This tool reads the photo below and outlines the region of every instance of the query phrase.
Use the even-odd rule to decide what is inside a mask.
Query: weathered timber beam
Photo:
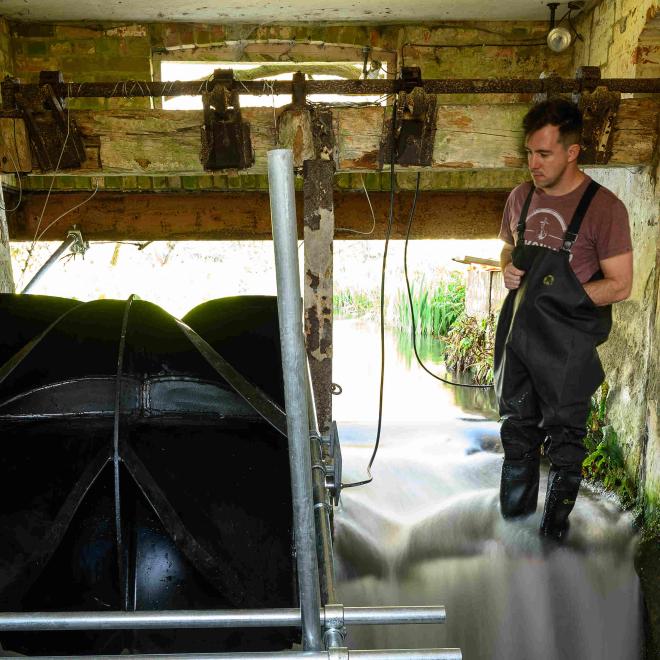
[[[61,241],[72,224],[77,224],[88,240],[267,240],[272,238],[268,193],[105,193],[99,192],[88,202],[65,216],[44,235],[43,240]],[[420,239],[494,238],[497,234],[506,197],[506,192],[458,193],[423,192],[419,194],[412,237]],[[335,239],[384,239],[389,207],[389,192],[369,193],[376,218],[375,230],[368,236],[342,230],[347,229],[369,232],[372,225],[371,213],[364,194],[353,192],[334,192]],[[8,215],[9,235],[12,241],[32,240],[46,199],[46,193],[25,193],[19,210]],[[51,193],[41,225],[45,226],[86,199],[89,193]],[[404,239],[408,213],[412,199],[412,192],[400,192],[395,195],[393,238]],[[303,237],[303,201],[301,192],[296,202],[299,215],[299,238]]]
[[[334,165],[330,160],[305,160],[303,169],[304,225],[304,318],[307,353],[316,407],[319,428],[323,436],[329,432],[332,419],[332,338],[333,316],[333,241],[335,226],[333,191]]]
[[[13,293],[15,289],[9,245],[9,237],[7,225],[7,211],[13,207],[6,204],[3,194],[2,186],[0,186],[0,293]]]
[[[200,158],[200,128],[203,122],[201,111],[118,111],[75,111],[71,113],[83,137],[87,158],[82,168],[60,174],[107,175],[117,174],[138,175],[179,175],[204,173]],[[525,164],[520,123],[529,106],[525,104],[500,105],[439,105],[431,169],[438,170],[468,169],[519,168]],[[374,171],[378,169],[378,158],[383,121],[389,118],[390,108],[376,107],[345,108],[333,108],[333,126],[336,139],[338,172]],[[652,163],[657,138],[660,101],[652,98],[622,100],[613,129],[612,155],[607,166],[643,166]],[[276,119],[271,108],[247,108],[242,110],[243,119],[250,123],[252,144],[255,152],[255,165],[244,172],[250,174],[266,173],[266,152],[276,144]],[[400,169],[415,171],[415,166]]]

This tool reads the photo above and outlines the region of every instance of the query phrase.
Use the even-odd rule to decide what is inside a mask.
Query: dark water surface
[[[537,513],[522,522],[505,522],[499,515],[498,492],[501,457],[497,424],[487,392],[452,388],[428,377],[406,353],[406,341],[394,335],[387,335],[385,402],[380,450],[373,469],[374,483],[345,491],[336,517],[335,553],[339,596],[344,605],[446,605],[447,624],[436,626],[363,626],[350,629],[348,644],[353,649],[384,648],[460,647],[466,660],[637,660],[641,653],[641,595],[633,561],[636,542],[630,514],[620,512],[615,502],[583,488],[573,513],[571,531],[566,547],[545,553],[537,536],[548,468],[544,465]],[[344,482],[363,479],[375,436],[380,355],[377,327],[355,321],[340,321],[335,324],[333,380],[343,386],[344,393],[334,399],[334,417],[338,420],[344,460]],[[425,347],[427,365],[440,360],[439,349]]]

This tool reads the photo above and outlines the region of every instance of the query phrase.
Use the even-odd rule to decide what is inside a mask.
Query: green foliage
[[[448,370],[458,373],[469,372],[476,384],[490,384],[493,379],[493,356],[495,329],[495,319],[493,315],[481,320],[463,314],[459,317],[446,337],[445,356],[445,362]]]
[[[414,282],[411,287],[411,295],[417,335],[424,336],[445,336],[465,308],[465,285],[459,275],[453,275],[449,280],[442,282],[433,289],[426,287],[423,279],[417,286]],[[411,326],[410,305],[406,289],[397,292],[394,304],[394,326],[407,332]]]
[[[626,472],[623,455],[616,432],[607,420],[607,397],[609,390],[608,384],[604,382],[598,392],[592,397],[587,425],[587,434],[584,441],[588,454],[583,463],[583,473],[586,478],[592,481],[601,482],[604,487],[615,492],[620,498],[624,506],[631,505],[635,498],[635,487]]]
[[[363,316],[372,314],[378,306],[378,294],[361,291],[354,291],[346,289],[335,292],[333,296],[333,313],[338,317],[350,318]]]

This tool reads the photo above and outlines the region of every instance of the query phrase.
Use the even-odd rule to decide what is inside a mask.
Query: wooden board
[[[271,228],[269,197],[267,193],[208,193],[107,193],[99,192],[88,202],[65,216],[44,235],[44,240],[63,240],[69,227],[77,223],[88,240],[271,240]],[[503,192],[461,193],[420,192],[412,233],[412,239],[451,238],[495,238],[498,233],[502,211],[507,194]],[[375,229],[370,233],[373,223],[365,194],[335,192],[335,239],[384,239],[389,209],[389,192],[369,193],[376,219]],[[32,240],[46,197],[45,193],[24,194],[20,209],[8,216],[10,240]],[[89,193],[54,193],[50,195],[42,222],[42,228],[89,197]],[[393,239],[403,239],[413,195],[410,191],[395,194]],[[302,239],[302,192],[296,197],[299,216],[299,235]]]
[[[199,174],[204,172],[199,159],[202,111],[128,110],[100,111],[81,111],[71,111],[83,135],[88,157],[81,170],[68,170],[67,174],[105,174],[166,175]],[[529,106],[525,104],[438,106],[432,170],[519,168],[525,164],[520,121]],[[357,108],[334,108],[333,119],[338,150],[337,163],[339,172],[376,171],[383,123],[390,108],[368,106]],[[645,166],[652,162],[657,140],[660,101],[652,98],[623,99],[615,124],[613,154],[609,166]],[[250,124],[255,163],[246,173],[262,174],[267,171],[266,153],[272,148],[291,145],[277,145],[276,117],[282,111],[269,108],[248,108],[243,110],[243,118]]]

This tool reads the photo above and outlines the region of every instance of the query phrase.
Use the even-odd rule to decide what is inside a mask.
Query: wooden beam
[[[322,435],[329,434],[332,417],[333,283],[333,242],[335,223],[333,193],[334,164],[328,160],[305,160],[303,169],[304,183],[304,317],[307,354],[315,401],[319,429]]]
[[[103,193],[99,192],[90,201],[64,216],[44,235],[43,240],[62,240],[71,224],[79,225],[87,240],[271,240],[271,230],[269,198],[268,193]],[[457,193],[428,192],[420,191],[412,234],[412,238],[493,238],[497,236],[503,207],[507,196],[507,192]],[[353,192],[335,193],[335,239],[384,239],[389,209],[389,192],[369,193],[377,222],[371,234],[372,218],[365,194]],[[10,240],[32,240],[46,200],[46,193],[24,193],[20,209],[8,216]],[[42,228],[89,197],[89,193],[51,193],[41,224]],[[395,193],[393,239],[404,239],[408,214],[413,196],[411,192]],[[299,235],[302,239],[302,217],[303,201],[301,192],[296,199],[299,218]],[[346,229],[364,232],[359,235]]]
[[[117,174],[162,175],[198,174],[204,172],[199,158],[202,111],[126,110],[104,111],[79,110],[71,112],[83,136],[88,158],[80,170],[68,170],[66,174]],[[518,168],[525,164],[522,142],[521,119],[529,107],[525,104],[485,105],[446,105],[438,107],[432,170]],[[337,172],[377,171],[382,124],[389,116],[389,108],[368,106],[357,108],[333,108],[333,122],[338,154]],[[660,101],[653,98],[623,99],[616,118],[611,166],[646,166],[652,162],[657,138]],[[266,154],[277,142],[276,112],[271,108],[247,108],[242,111],[244,120],[250,123],[255,163],[246,173],[258,174],[266,172]]]
[[[9,244],[9,236],[7,226],[7,216],[6,209],[8,209],[3,194],[2,186],[0,186],[0,293],[15,293],[15,286],[13,278],[11,258]]]

